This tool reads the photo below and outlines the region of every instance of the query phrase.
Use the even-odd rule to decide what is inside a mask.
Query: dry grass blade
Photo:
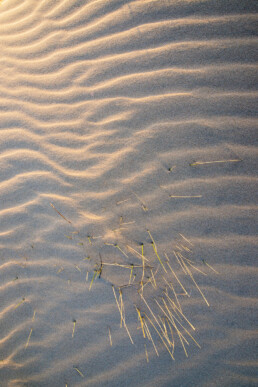
[[[166,274],[167,272],[167,271],[162,261],[159,256],[156,248],[154,243],[152,243],[153,248],[156,255],[161,265],[165,272]]]
[[[155,351],[157,355],[158,357],[159,355],[159,354],[155,344],[152,337],[146,321],[145,320],[144,316],[142,319],[143,319],[145,330],[148,338],[152,343]]]
[[[182,346],[184,350],[186,357],[188,357],[188,354],[185,347],[184,342],[185,341],[189,346],[189,343],[187,341],[178,329],[174,321],[173,323],[172,323],[177,333],[180,340]],[[173,322],[173,319],[172,320]]]
[[[146,313],[145,315],[149,321],[150,323],[153,327],[159,336],[165,347],[169,353],[172,359],[175,360],[173,355],[169,349],[167,345],[163,339],[163,338],[160,333],[151,320]]]
[[[165,304],[166,308],[169,314],[169,317],[166,313],[167,318],[169,319],[173,326],[175,324],[175,320],[180,326],[193,341],[200,349],[201,347],[191,334],[182,324],[172,313],[167,306],[165,302]],[[195,330],[194,326],[190,323],[188,319],[183,315],[185,318],[185,319],[192,328],[194,330]],[[189,343],[186,340],[187,344]],[[181,332],[180,334],[183,336]],[[164,303],[164,298],[163,301]]]
[[[223,160],[209,161],[199,161],[192,163],[188,164],[191,166],[195,166],[207,164],[219,163],[236,162],[244,161],[241,159],[231,159],[227,160]]]
[[[120,327],[122,327],[123,320],[124,321],[125,321],[124,317],[125,313],[124,309],[124,305],[122,297],[122,292],[120,288],[119,289],[119,298],[120,304],[121,318]]]
[[[187,276],[188,274],[185,269],[180,260],[176,252],[174,250],[173,252],[177,260],[183,271]]]
[[[94,272],[90,285],[89,290],[91,290],[92,285],[97,274],[97,270],[94,270]]]
[[[149,362],[148,353],[147,351],[146,344],[144,344],[145,346],[145,351],[147,363]]]
[[[34,328],[31,328],[28,339],[26,343],[25,348],[27,348],[28,347],[31,336],[33,329]]]
[[[180,311],[182,311],[182,309],[176,293],[174,289],[173,285],[168,282],[164,276],[163,278],[164,280],[169,287],[173,292],[174,295]]]
[[[131,268],[130,276],[129,280],[129,284],[131,284],[131,280],[133,272],[134,266],[132,263]]]
[[[178,315],[177,312],[178,311],[180,315],[181,316],[177,316],[180,318],[181,317],[185,320],[192,329],[195,330],[195,328],[183,313],[183,312],[179,310],[175,304],[169,297],[165,292],[165,296],[166,295],[169,302],[170,302],[171,306],[177,315]],[[168,307],[164,299],[163,298],[163,302],[168,312],[171,313],[171,312]]]
[[[79,374],[82,378],[84,378],[84,374],[76,367],[73,367]]]
[[[188,252],[192,252],[188,247],[182,244],[181,245],[181,246],[184,250]]]
[[[118,249],[124,256],[128,258],[128,255],[116,244],[109,243],[105,243],[105,245],[112,246]]]
[[[193,243],[188,240],[183,234],[179,233],[180,236],[187,242],[191,245],[194,246]]]
[[[75,328],[76,322],[76,320],[73,320],[73,325],[72,338],[74,337]]]
[[[157,249],[157,247],[153,237],[152,236],[149,230],[147,230],[148,233],[152,241],[152,245],[155,253],[161,265],[166,273],[167,273],[167,270],[166,270],[164,265],[158,254]]]
[[[145,212],[148,211],[148,207],[146,205],[141,199],[134,191],[133,193],[140,202],[142,206],[142,207]]]
[[[144,338],[146,337],[145,333],[144,328],[143,320],[139,309],[135,306],[136,310],[138,314],[138,318],[140,322],[142,331],[143,332],[143,336]]]
[[[127,248],[132,251],[136,254],[138,258],[143,259],[147,261],[149,261],[143,254],[143,245],[142,248],[142,254],[141,254],[135,250],[135,249],[128,245],[126,245]]]
[[[197,288],[203,298],[207,305],[208,306],[210,306],[206,298],[198,285],[195,280],[190,270],[185,264],[183,261],[183,263],[189,275]]]
[[[25,298],[23,298],[15,307],[14,305],[14,309],[18,308],[19,306],[25,302]]]
[[[167,255],[166,254],[165,252],[166,259],[167,257],[167,262],[166,262],[170,269],[172,273],[181,287],[182,289],[188,297],[190,297],[184,286],[183,286],[181,282],[178,278],[176,274],[172,268],[169,262],[169,259]]]
[[[112,342],[111,331],[110,327],[108,328],[109,330],[109,334],[110,346],[112,346]]]
[[[134,343],[129,331],[125,322],[125,320],[122,314],[122,311],[120,309],[119,302],[118,302],[114,287],[112,284],[112,288],[116,302],[117,306],[119,311],[124,324],[124,326],[127,332],[129,337],[132,344],[134,344]]]
[[[217,271],[210,265],[204,260],[203,259],[203,263],[207,266],[213,271],[217,274],[219,274],[219,272]]]
[[[169,195],[170,198],[200,198],[203,196],[201,195]]]
[[[140,294],[141,297],[147,307],[154,319],[157,324],[161,330],[162,332],[162,329],[156,317],[146,301],[142,294]]]
[[[58,211],[52,203],[50,203],[51,207],[62,217],[65,221],[72,225],[72,222],[70,221],[63,215]]]

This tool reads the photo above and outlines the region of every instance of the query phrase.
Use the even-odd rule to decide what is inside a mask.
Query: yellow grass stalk
[[[124,256],[128,258],[128,255],[116,244],[105,243],[105,245],[113,246],[114,247],[118,249]]]
[[[169,327],[171,335],[172,341],[172,345],[174,351],[175,344],[173,330],[171,326],[168,318],[166,317],[167,324]]]
[[[89,290],[91,290],[92,285],[95,278],[97,274],[97,270],[94,270],[94,274],[91,281],[90,285]]]
[[[184,256],[181,252],[177,252],[177,255],[182,259],[183,259],[189,263],[190,263],[194,264],[195,262]]]
[[[18,308],[19,306],[25,302],[25,298],[23,298],[15,307],[14,305],[14,309]]]
[[[170,198],[200,198],[203,196],[201,195],[169,195]]]
[[[181,316],[180,311],[173,302],[173,305],[171,305],[173,310],[178,317],[179,318],[181,319]],[[170,316],[170,318],[172,314],[170,315],[171,312],[166,303],[164,300],[164,298],[162,298],[164,304]]]
[[[152,243],[153,248],[156,255],[162,267],[167,274],[167,271],[165,267],[158,254],[157,250],[155,246],[155,243]]]
[[[76,367],[73,368],[79,373],[79,375],[83,378],[84,378],[84,374]]]
[[[162,320],[160,316],[158,316],[160,320],[163,325],[163,332],[162,330],[163,335],[167,342],[170,347],[173,347],[173,343],[170,341],[167,330],[166,326],[163,319]]]
[[[157,284],[155,279],[156,272],[157,274],[158,268],[155,273],[155,274],[153,274],[153,270],[151,268],[151,272],[152,276],[151,278],[153,281],[154,287],[153,285],[154,289],[157,289]]]
[[[143,296],[144,295],[140,294],[141,297],[147,307],[154,319],[161,330],[162,330],[162,329],[156,317],[153,312],[149,306],[147,302]]]
[[[152,283],[152,278],[148,278],[148,280],[143,284],[141,284],[141,286],[140,290],[138,290],[138,294],[140,291],[141,290],[142,295],[143,294],[143,290],[145,286],[149,283]]]
[[[181,245],[181,246],[184,250],[188,252],[192,252],[188,247],[182,244]]]
[[[131,342],[132,342],[133,345],[134,343],[129,331],[125,322],[125,320],[122,314],[122,310],[121,312],[120,308],[117,298],[114,287],[112,284],[112,288],[116,302],[118,309],[123,320],[124,326],[127,332]]]
[[[32,319],[32,323],[34,321],[36,313],[36,310],[34,310],[33,316]]]
[[[197,341],[194,338],[190,333],[182,324],[172,313],[167,306],[165,302],[165,304],[166,308],[169,314],[169,317],[166,313],[167,318],[171,321],[172,325],[174,325],[176,321],[186,333],[194,342],[199,348],[201,348]],[[195,330],[195,329],[191,323],[186,319],[186,320],[193,329]],[[190,345],[189,344],[185,338],[184,339],[188,345]],[[180,331],[180,335],[183,337],[184,337],[181,332]],[[164,303],[164,298],[163,301]],[[163,312],[165,313],[164,310]]]
[[[119,296],[120,304],[121,318],[120,327],[122,327],[122,324],[124,320],[124,306],[122,296],[122,292],[120,288],[119,290]]]
[[[203,263],[206,265],[213,271],[217,274],[219,274],[219,272],[217,271],[210,265],[204,260],[203,259]]]
[[[33,329],[34,328],[31,328],[28,339],[26,343],[25,348],[27,348],[28,347],[31,336]]]
[[[75,318],[73,321],[73,325],[72,338],[74,337],[75,328],[76,322]]]
[[[239,159],[230,159],[228,160],[224,160],[208,161],[199,161],[189,164],[191,166],[195,166],[207,164],[220,163],[235,162],[239,162],[243,160]]]
[[[210,306],[206,298],[198,285],[195,280],[190,270],[185,264],[183,261],[183,263],[186,269],[189,274],[189,275],[197,288],[203,298],[207,305],[208,306]]]
[[[147,334],[148,339],[152,342],[154,349],[157,355],[158,357],[159,355],[159,354],[155,344],[153,340],[149,329],[146,321],[145,320],[144,316],[142,319],[143,319],[145,330]]]
[[[189,259],[185,257],[180,253],[178,251],[178,256],[183,260],[187,262],[189,266],[190,266],[197,271],[206,276],[208,275],[205,273],[204,272],[193,265],[194,262]]]
[[[165,277],[163,277],[164,280],[167,284],[171,290],[172,290],[175,297],[177,303],[180,310],[181,311],[182,309],[176,293],[172,284],[167,281]]]
[[[175,328],[179,338],[182,346],[184,350],[186,357],[188,357],[188,354],[185,347],[184,343],[182,339],[183,338],[186,342],[188,344],[187,340],[184,337],[178,329],[175,323],[173,325]]]
[[[127,248],[132,251],[136,254],[138,258],[142,259],[142,258],[147,261],[149,261],[143,254],[143,244],[142,247],[142,254],[141,254],[135,250],[135,249],[128,245],[126,245]]]
[[[194,246],[192,242],[189,242],[191,241],[187,239],[183,234],[179,233],[180,236],[187,242],[191,245]]]
[[[110,346],[112,346],[112,340],[110,326],[109,328],[109,334]]]
[[[135,306],[136,310],[138,314],[138,318],[140,322],[142,331],[143,332],[143,336],[144,338],[146,337],[144,329],[144,326],[141,314],[139,309]]]
[[[185,353],[186,357],[188,357],[188,355],[184,345],[183,340],[185,341],[187,345],[189,345],[188,341],[186,339],[183,335],[179,330],[176,325],[176,324],[174,320],[175,317],[170,313],[169,312],[170,317],[168,317],[168,316],[161,306],[157,303],[158,304],[160,308],[166,316],[169,319],[176,330],[181,343]],[[190,336],[192,337],[187,330],[183,327],[181,323],[179,321],[180,326],[187,331]],[[155,301],[157,302],[156,299]],[[178,323],[178,320],[177,321]]]
[[[128,255],[116,244],[113,246],[116,247],[124,256],[128,258]]]
[[[144,267],[144,260],[142,256],[142,261],[143,267],[141,280],[142,292],[143,294],[143,281],[145,272]]]
[[[147,231],[152,241],[156,248],[157,248],[153,237],[152,236],[152,235],[148,229],[147,230]]]
[[[130,276],[129,280],[129,284],[131,284],[131,280],[133,272],[134,266],[132,263],[131,268]]]
[[[163,326],[162,330],[161,331],[164,337],[167,341],[169,346],[171,347],[171,343],[167,334],[167,329],[168,328],[164,327],[164,322],[160,316],[158,316],[158,317],[160,321]]]
[[[155,326],[151,320],[146,313],[145,315],[155,330],[159,336],[165,347],[169,353],[172,359],[175,360],[173,355],[170,351],[167,345],[163,339],[163,338],[160,333]]]
[[[185,274],[188,275],[185,269],[184,268],[184,267],[181,262],[179,258],[178,257],[177,253],[173,250],[173,252],[177,260]]]
[[[194,331],[195,329],[195,327],[193,325],[187,318],[182,311],[179,310],[175,304],[165,292],[166,297],[167,295],[168,300],[170,303],[173,309],[178,316],[177,311],[178,311],[183,318]],[[163,298],[163,302],[165,306],[169,313],[170,313],[170,311],[164,299]]]
[[[190,297],[184,286],[183,286],[181,282],[178,278],[176,274],[172,268],[169,262],[169,259],[166,253],[165,252],[166,259],[167,257],[167,262],[166,262],[170,269],[172,273],[181,287],[182,289],[188,297]]]
[[[79,265],[74,265],[76,269],[80,272],[81,272],[81,269],[77,266]]]

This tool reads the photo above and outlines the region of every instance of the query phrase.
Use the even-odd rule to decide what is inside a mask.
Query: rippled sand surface
[[[257,314],[257,271],[255,258],[257,222],[257,8],[257,1],[183,0],[55,0],[5,0],[0,3],[0,359],[0,385],[4,387],[118,386],[183,386],[254,386],[258,384],[255,354]],[[195,328],[187,327],[199,346],[176,324],[183,336],[174,328],[173,361],[158,332],[148,323],[159,357],[149,337],[143,337],[141,316],[149,316],[155,326],[159,327],[140,294],[142,290],[146,301],[165,331],[167,315],[157,306],[167,289],[173,300],[173,288],[184,313]],[[120,308],[123,302],[127,330],[120,326],[121,316],[114,297],[113,288]],[[148,267],[142,275],[142,251],[153,268],[154,280]],[[183,295],[178,282],[166,262],[166,258],[187,292]],[[143,290],[139,284],[143,277],[146,284]]]

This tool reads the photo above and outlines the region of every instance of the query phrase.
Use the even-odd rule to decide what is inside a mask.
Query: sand
[[[105,0],[67,1],[5,0],[0,2],[0,128],[0,204],[0,385],[4,387],[126,386],[171,387],[254,386],[258,384],[255,357],[257,309],[257,273],[255,252],[257,247],[257,175],[256,64],[257,1],[167,0]],[[173,269],[187,289],[188,295],[178,295],[183,312],[196,329],[192,333],[200,348],[188,337],[187,356],[176,332],[172,359],[154,328],[151,332],[159,355],[150,341],[144,338],[137,310],[152,317],[138,291],[143,268],[129,270],[132,263],[141,265],[142,243],[146,257],[155,270],[157,287],[149,281],[143,291],[153,311],[155,300],[161,300],[165,287],[163,276],[176,282],[172,274],[165,273],[155,253],[155,246],[162,263],[166,266],[166,254]],[[125,327],[120,327],[121,317],[114,298],[113,288],[119,298],[119,287],[133,282],[139,285],[122,288],[126,323],[134,344],[130,340]],[[199,289],[179,265],[173,252],[181,253],[187,259]],[[128,267],[114,267],[110,263],[118,263]]]

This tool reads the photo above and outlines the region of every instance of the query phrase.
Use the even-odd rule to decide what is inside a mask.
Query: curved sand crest
[[[255,246],[256,143],[255,88],[256,4],[231,1],[229,8],[221,1],[131,1],[41,2],[4,0],[0,6],[1,84],[0,89],[1,117],[0,161],[1,165],[0,208],[1,278],[1,361],[0,377],[2,385],[19,386],[67,386],[176,385],[254,385],[255,284],[257,280],[254,257]],[[196,280],[210,305],[209,309],[195,287],[173,262],[179,278],[186,281],[191,298],[180,296],[184,312],[196,329],[194,337],[203,348],[185,344],[189,358],[185,354],[178,336],[173,362],[156,332],[152,332],[159,354],[157,358],[153,345],[144,339],[135,306],[144,311],[144,303],[135,289],[124,292],[126,322],[134,341],[132,345],[125,329],[120,329],[120,316],[110,284],[121,285],[130,279],[130,269],[106,266],[89,291],[95,263],[100,263],[99,252],[105,263],[130,264],[135,257],[127,246],[131,246],[141,254],[141,242],[151,262],[159,268],[155,279],[165,288],[162,272],[147,230],[151,231],[161,258],[165,262],[164,251],[172,261],[173,251],[188,246],[195,266],[209,275],[194,272]],[[145,286],[146,296],[152,306],[154,288]],[[193,246],[183,241],[179,234],[186,236]],[[109,327],[112,335],[112,348],[109,339]],[[59,211],[69,222],[62,218],[55,210]],[[144,343],[148,352],[147,364]],[[127,258],[114,244],[127,254]]]

